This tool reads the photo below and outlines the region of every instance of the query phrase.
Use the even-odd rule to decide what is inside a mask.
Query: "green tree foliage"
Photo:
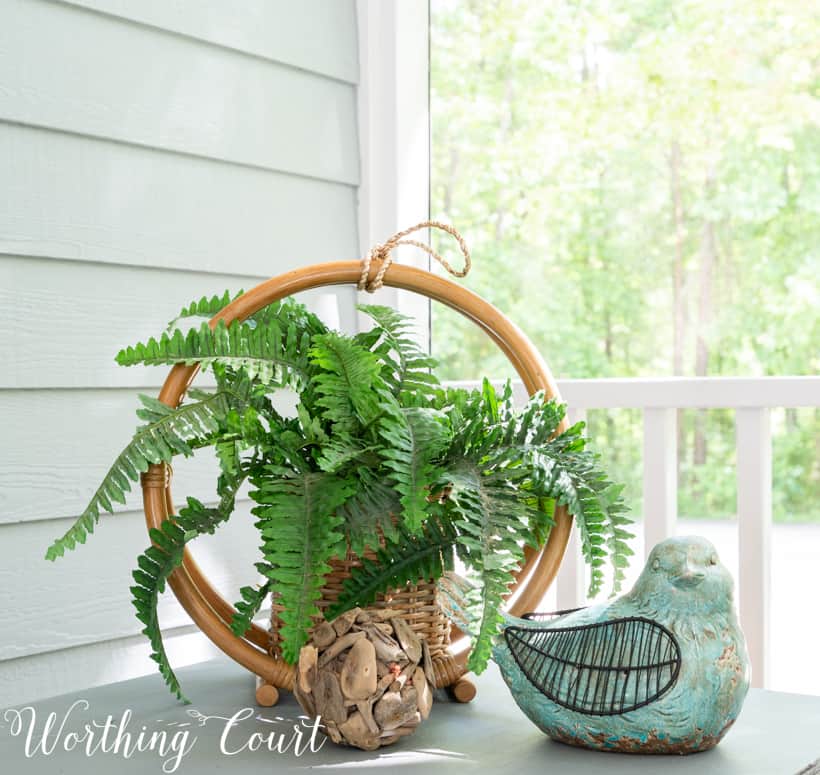
[[[524,327],[559,376],[578,378],[685,375],[799,375],[817,373],[820,366],[820,72],[820,16],[816,4],[790,0],[691,0],[625,0],[543,4],[516,0],[487,3],[432,0],[431,95],[433,141],[432,214],[468,233],[475,260],[470,285]],[[685,412],[680,418],[681,512],[694,515],[734,513],[732,413]],[[820,435],[820,412],[813,410],[775,418],[775,514],[780,519],[820,515],[810,494],[820,487],[815,439]],[[471,322],[434,305],[433,341],[442,379],[476,379],[475,363],[494,378],[511,375],[506,359]],[[640,490],[640,418],[636,413],[590,414],[590,434],[604,446],[615,477],[626,482],[631,501]]]

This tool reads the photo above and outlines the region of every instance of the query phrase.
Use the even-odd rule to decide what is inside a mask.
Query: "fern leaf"
[[[327,618],[331,619],[356,605],[365,606],[372,604],[379,593],[385,593],[391,589],[399,589],[408,584],[414,584],[421,580],[435,580],[453,568],[456,531],[451,523],[430,518],[425,524],[423,534],[414,534],[399,526],[397,539],[388,541],[376,551],[377,560],[363,558],[361,566],[353,568],[350,577],[343,583],[343,590],[338,600],[327,612]]]
[[[523,558],[523,548],[517,539],[525,529],[526,512],[514,489],[497,473],[485,473],[482,466],[465,461],[452,474],[452,488],[449,499],[458,515],[455,524],[458,529],[458,541],[471,568],[476,572],[480,585],[480,617],[468,662],[468,670],[478,673],[484,670],[490,656],[493,638],[498,632],[502,619],[501,609],[514,571]]]
[[[234,605],[235,612],[230,623],[230,628],[237,637],[242,637],[249,630],[254,619],[271,590],[271,582],[267,582],[256,587],[245,586],[240,589],[241,600]]]
[[[448,457],[454,461],[461,459],[478,459],[497,449],[507,429],[500,424],[497,408],[498,401],[491,384],[486,381],[482,391],[449,388],[439,394],[436,405],[441,407],[449,419],[453,432],[453,438],[448,450]]]
[[[566,506],[579,528],[582,553],[591,570],[589,595],[597,594],[604,580],[603,567],[608,559],[613,568],[614,592],[620,588],[631,551],[626,542],[632,536],[625,528],[629,523],[619,489],[608,481],[595,456],[585,449],[585,439],[581,436],[582,424],[577,424],[556,437],[556,432],[566,408],[553,400],[545,402],[541,393],[534,395],[523,410],[515,412],[512,402],[512,393],[509,383],[499,395],[485,379],[481,391],[447,390],[437,394],[436,403],[449,418],[455,434],[442,464],[457,465],[460,459],[480,463],[484,473],[494,472],[510,484],[522,509],[528,513],[528,529],[515,528],[528,544],[539,545],[545,541],[553,521],[549,511],[555,503]],[[460,550],[469,555],[466,542]]]
[[[207,508],[195,499],[189,497],[187,507],[182,508],[179,515],[163,522],[159,529],[150,529],[149,534],[153,544],[138,559],[138,567],[132,574],[135,584],[131,587],[132,601],[137,617],[144,626],[143,633],[149,640],[152,650],[151,656],[172,693],[183,702],[188,703],[168,659],[164,646],[157,610],[159,598],[171,573],[181,564],[185,545],[198,535],[213,533],[218,525],[229,517],[233,509],[233,496],[238,486],[238,481],[230,496],[223,498],[218,508]]]
[[[400,513],[401,505],[396,490],[385,483],[380,476],[365,467],[358,470],[358,482],[355,494],[340,507],[336,514],[342,517],[351,551],[359,555],[363,554],[365,547],[375,544],[375,538],[380,534],[388,541],[398,541],[398,530],[392,518]]]
[[[171,414],[175,411],[173,407],[163,403],[154,397],[143,394],[138,394],[138,398],[143,406],[137,409],[136,413],[138,417],[148,423],[154,423]]]
[[[259,519],[256,524],[263,537],[262,553],[269,567],[267,574],[284,609],[281,615],[282,657],[291,664],[298,659],[299,651],[306,641],[312,617],[321,615],[317,605],[324,576],[330,571],[328,560],[339,552],[343,545],[342,518],[335,513],[354,491],[354,483],[323,472],[308,472],[287,477],[279,469],[258,474],[252,480],[257,489],[251,492],[251,497],[259,504],[252,511]]]
[[[417,396],[429,396],[439,387],[439,383],[432,371],[439,363],[421,348],[412,336],[411,320],[389,307],[377,305],[358,305],[358,309],[370,316],[378,324],[373,333],[379,336],[370,338],[369,347],[376,349],[390,373],[385,376],[396,396],[407,393]],[[381,339],[381,346],[376,345]]]
[[[624,571],[632,551],[626,542],[633,535],[624,528],[632,522],[625,514],[625,506],[620,496],[622,488],[613,485],[600,467],[597,456],[583,448],[584,442],[577,425],[563,434],[537,447],[526,447],[521,450],[521,456],[530,474],[534,490],[542,497],[549,498],[566,507],[578,526],[582,553],[591,570],[588,594],[594,597],[600,590],[604,580],[603,568],[608,558],[613,568],[613,593],[619,590],[625,577]]]
[[[304,437],[305,443],[320,446],[328,442],[328,438],[325,432],[319,417],[312,417],[304,404],[300,402],[296,408],[301,433]]]
[[[360,460],[364,456],[376,449],[375,445],[369,445],[361,439],[355,439],[349,435],[338,432],[327,438],[321,446],[317,462],[320,469],[327,472],[337,472],[345,466]]]
[[[284,329],[276,319],[253,326],[237,321],[227,325],[221,319],[212,330],[206,322],[198,329],[192,328],[184,335],[178,328],[171,334],[163,333],[159,340],[153,338],[122,350],[116,356],[117,363],[122,366],[145,365],[164,365],[200,363],[203,368],[216,364],[244,370],[251,377],[257,376],[265,382],[299,387],[307,376],[308,366],[306,354],[310,338],[307,332],[300,332],[292,325]]]
[[[317,395],[316,405],[323,410],[325,418],[332,423],[334,433],[356,435],[362,426],[367,426],[380,415],[380,399],[376,389],[380,377],[381,365],[377,356],[357,345],[347,337],[334,332],[314,337],[310,352],[311,363],[317,368],[310,385]]]
[[[434,462],[450,441],[450,428],[443,414],[430,408],[412,407],[393,411],[386,411],[380,423],[380,432],[385,443],[381,451],[382,458],[390,474],[390,479],[401,496],[402,516],[405,525],[411,533],[418,531],[426,518],[428,511],[428,498],[442,471]]]
[[[181,310],[173,320],[168,323],[167,330],[173,329],[180,320],[192,317],[212,317],[223,309],[234,300],[243,294],[242,289],[234,294],[227,290],[221,296],[215,295],[210,298],[203,296],[200,300],[195,300]]]
[[[319,317],[307,309],[304,305],[289,297],[280,301],[272,303],[251,316],[246,322],[251,325],[257,324],[266,325],[274,320],[284,329],[293,326],[300,336],[306,333],[310,337],[315,335],[327,333],[328,329]]]
[[[220,420],[229,411],[229,396],[221,391],[204,400],[184,405],[167,413],[156,412],[156,420],[139,429],[131,441],[116,459],[83,512],[63,536],[55,541],[46,552],[46,559],[53,560],[86,541],[87,534],[92,533],[99,520],[101,511],[113,512],[113,502],[125,503],[125,494],[130,491],[132,482],[138,482],[140,473],[147,471],[150,464],[169,463],[175,454],[192,455],[192,443],[203,440],[218,429]]]
[[[475,622],[480,620],[480,614],[476,612],[476,605],[480,603],[480,588],[474,583],[452,571],[447,571],[439,578],[437,584],[437,599],[440,607],[449,620],[470,637],[475,638],[476,634],[472,629]]]

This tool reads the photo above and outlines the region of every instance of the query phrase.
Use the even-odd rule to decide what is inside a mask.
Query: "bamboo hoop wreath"
[[[426,252],[454,276],[463,277],[470,269],[470,254],[460,234],[451,226],[434,221],[425,221],[401,232],[371,250],[364,259],[322,263],[296,269],[269,279],[242,295],[213,317],[209,324],[213,329],[221,319],[227,324],[245,318],[274,302],[303,291],[320,287],[352,284],[371,293],[383,285],[417,293],[452,308],[469,319],[485,332],[509,359],[530,395],[543,390],[547,399],[561,397],[548,366],[523,332],[490,303],[465,288],[431,272],[393,262],[392,252],[398,245],[412,245]],[[239,639],[227,626],[234,614],[234,608],[213,588],[186,547],[181,565],[169,576],[169,586],[194,623],[220,649],[271,687],[292,689],[296,667],[268,654],[268,631],[255,624]],[[539,551],[527,548],[522,565],[509,588],[510,610],[515,615],[536,609],[557,574],[570,536],[572,520],[565,508],[559,506],[546,544]],[[141,480],[147,528],[156,528],[174,512],[171,490],[171,468],[166,465],[151,465]],[[437,228],[455,237],[466,261],[463,270],[457,270],[425,243],[405,239],[409,234],[425,228]],[[173,366],[158,396],[161,402],[177,408],[199,370],[199,363],[190,365],[178,364]],[[463,699],[470,699],[475,690],[463,679],[468,652],[463,640],[453,648],[455,673],[444,677],[442,685],[453,686],[458,697],[459,682],[466,686]],[[567,428],[566,418],[557,429],[560,433]],[[462,634],[453,625],[454,641]]]

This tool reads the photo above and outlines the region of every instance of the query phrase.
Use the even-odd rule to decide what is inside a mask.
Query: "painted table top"
[[[471,705],[459,705],[437,697],[430,719],[411,737],[375,754],[340,748],[327,741],[316,753],[310,750],[310,728],[302,726],[301,757],[293,754],[293,726],[301,712],[288,692],[276,708],[258,709],[254,705],[252,677],[226,658],[181,669],[178,674],[193,705],[181,706],[167,693],[159,676],[154,675],[33,703],[30,710],[0,714],[0,770],[18,775],[112,773],[225,773],[294,772],[314,768],[328,772],[376,772],[399,767],[402,774],[478,771],[482,773],[605,773],[611,775],[658,772],[661,766],[670,773],[769,775],[796,772],[820,757],[820,697],[752,690],[736,726],[715,750],[686,757],[661,757],[606,754],[571,748],[548,740],[516,707],[493,664],[477,681],[479,695]],[[47,743],[58,743],[48,756],[39,749],[26,759],[26,736],[34,719],[31,748],[37,747],[51,712],[55,723]],[[134,751],[142,733],[143,746],[153,733],[155,746],[165,737],[165,756],[156,750]],[[243,708],[254,708],[232,726],[226,721]],[[100,726],[91,727],[95,736],[77,741],[92,720]],[[285,753],[267,751],[267,744],[292,747]],[[249,743],[262,739],[262,749],[249,750]]]

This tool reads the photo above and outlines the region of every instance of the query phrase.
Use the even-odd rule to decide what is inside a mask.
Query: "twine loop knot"
[[[463,238],[453,226],[441,222],[427,220],[395,234],[383,243],[373,246],[361,262],[362,272],[357,286],[359,290],[365,290],[372,293],[382,287],[385,274],[393,261],[393,250],[400,245],[411,245],[422,250],[435,260],[450,274],[455,277],[465,277],[471,269],[471,258],[470,253]],[[447,260],[428,245],[417,240],[405,239],[408,235],[426,228],[436,228],[454,237],[458,244],[464,260],[464,265],[462,269],[456,269]],[[378,269],[373,279],[369,280],[371,265],[374,260],[378,262]]]

